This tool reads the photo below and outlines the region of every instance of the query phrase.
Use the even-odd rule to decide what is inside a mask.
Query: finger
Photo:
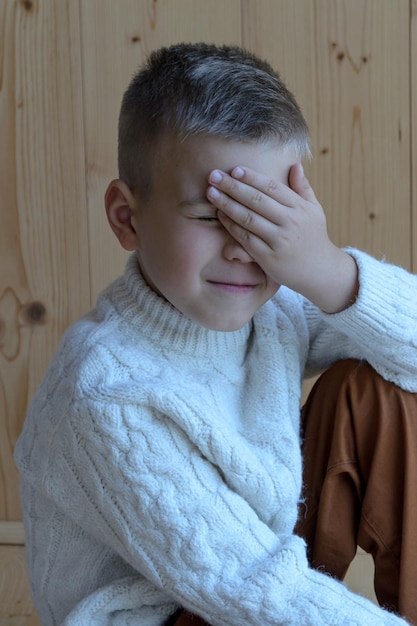
[[[313,190],[305,174],[301,163],[297,163],[291,167],[289,174],[288,180],[290,188],[296,193],[304,199],[309,202],[317,203],[317,200]]]
[[[229,233],[246,251],[249,255],[255,259],[261,258],[272,250],[271,247],[265,239],[252,232],[229,217],[219,209],[218,213],[218,217],[221,223]]]
[[[286,208],[292,208],[298,205],[298,194],[293,191],[289,186],[288,181],[288,176],[286,175],[285,180],[279,180],[271,178],[245,167],[235,167],[231,173],[231,177],[240,181],[264,194],[268,198],[270,198],[281,205]]]
[[[240,217],[239,221],[243,220],[249,222],[252,218],[248,213],[248,209],[274,223],[279,224],[282,217],[280,210],[285,208],[284,206],[280,207],[276,200],[263,191],[269,185],[276,185],[275,181],[271,181],[266,177],[257,175],[257,183],[262,189],[244,180],[238,180],[232,176],[218,170],[214,170],[209,177],[209,181],[212,186],[207,190],[207,195],[210,200],[216,207],[221,209],[234,219],[234,214],[229,213],[234,209],[238,210],[238,205],[246,210],[239,213]],[[246,170],[242,177],[245,178]],[[239,171],[242,168],[234,168]]]
[[[224,225],[227,225],[227,229],[234,236],[236,233],[239,241],[248,240],[249,233],[265,241],[272,241],[274,237],[274,231],[278,228],[278,224],[272,221],[248,207],[242,204],[229,195],[214,187],[209,187],[207,191],[207,196],[210,201],[221,213],[219,217]],[[243,231],[246,231],[246,235]]]

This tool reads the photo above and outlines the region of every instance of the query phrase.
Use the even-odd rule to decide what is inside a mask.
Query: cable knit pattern
[[[216,332],[199,327],[150,290],[141,277],[135,255],[129,259],[125,274],[102,293],[94,310],[67,332],[33,401],[14,455],[20,472],[29,571],[34,599],[43,626],[108,626],[112,625],[159,626],[181,605],[217,626],[393,626],[407,623],[348,590],[344,585],[308,567],[304,542],[293,534],[301,488],[301,463],[299,435],[300,387],[304,371],[315,372],[343,357],[365,358],[386,378],[411,391],[417,391],[417,278],[398,268],[377,261],[361,252],[350,250],[360,269],[360,292],[356,303],[342,313],[326,316],[297,294],[281,287],[276,297],[259,310],[250,324],[235,333]]]

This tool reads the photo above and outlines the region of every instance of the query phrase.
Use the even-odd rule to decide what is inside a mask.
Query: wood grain
[[[266,56],[281,72],[298,99],[310,125],[314,158],[307,170],[317,194],[326,210],[330,234],[338,245],[353,245],[409,268],[411,264],[410,230],[411,226],[410,201],[410,67],[409,0],[370,0],[363,2],[344,0],[317,0],[313,2],[276,0],[254,3],[249,0],[243,0],[245,11],[243,21],[243,43]]]
[[[20,521],[13,522],[7,521],[0,521],[0,545],[23,545],[25,542],[23,523]]]
[[[0,595],[0,626],[40,626],[40,622],[36,615],[31,599],[26,569],[25,556],[23,547],[11,546],[0,546],[0,590],[3,591]],[[3,592],[7,589],[7,593]]]
[[[410,58],[411,65],[410,70],[411,108],[411,118],[410,131],[412,147],[410,168],[411,170],[411,206],[412,216],[411,243],[412,271],[417,274],[417,0],[410,0],[410,35],[411,39],[410,46],[411,53]]]
[[[0,519],[16,520],[20,517],[17,489],[17,476],[12,458],[14,444],[22,426],[28,400],[32,396],[66,326],[89,307],[89,288],[84,157],[84,144],[78,4],[70,0],[13,2],[9,0],[0,5],[0,31],[3,35],[0,41],[0,122],[2,133],[0,173],[1,206],[0,253],[0,427]]]

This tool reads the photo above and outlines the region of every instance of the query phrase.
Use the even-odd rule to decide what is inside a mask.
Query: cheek
[[[269,300],[270,299],[276,294],[280,287],[280,285],[276,283],[271,279],[267,276],[267,284],[266,289],[267,295]]]
[[[164,247],[164,256],[173,260],[185,270],[191,267],[200,267],[216,254],[218,247],[218,243],[215,236],[197,222],[190,221],[180,227],[174,228],[167,232],[162,243]]]
[[[192,268],[195,266],[194,257],[194,247],[189,246],[189,242],[186,238],[172,237],[172,231],[163,233],[159,232],[156,237],[149,238],[143,248],[141,258],[142,262],[153,282],[162,288],[170,288],[173,290],[178,289],[192,272]]]
[[[191,220],[178,219],[167,222],[159,220],[143,230],[139,254],[143,266],[153,280],[165,285],[170,282],[174,285],[184,284],[185,280],[191,281],[199,275],[202,269],[218,256],[222,239],[219,233]]]

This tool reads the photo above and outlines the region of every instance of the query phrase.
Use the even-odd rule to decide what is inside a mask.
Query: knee
[[[324,372],[323,376],[333,379],[335,384],[337,380],[341,382],[352,377],[354,378],[359,375],[367,375],[365,376],[376,374],[375,370],[365,361],[358,360],[353,358],[349,359],[340,360],[334,363]]]
[[[387,388],[392,387],[396,389],[401,393],[402,391],[393,384],[383,379],[378,373],[367,361],[354,359],[347,359],[338,361],[333,364],[322,374],[321,378],[328,389],[338,390],[347,389],[353,389],[357,392],[364,391],[368,393],[373,389]]]

